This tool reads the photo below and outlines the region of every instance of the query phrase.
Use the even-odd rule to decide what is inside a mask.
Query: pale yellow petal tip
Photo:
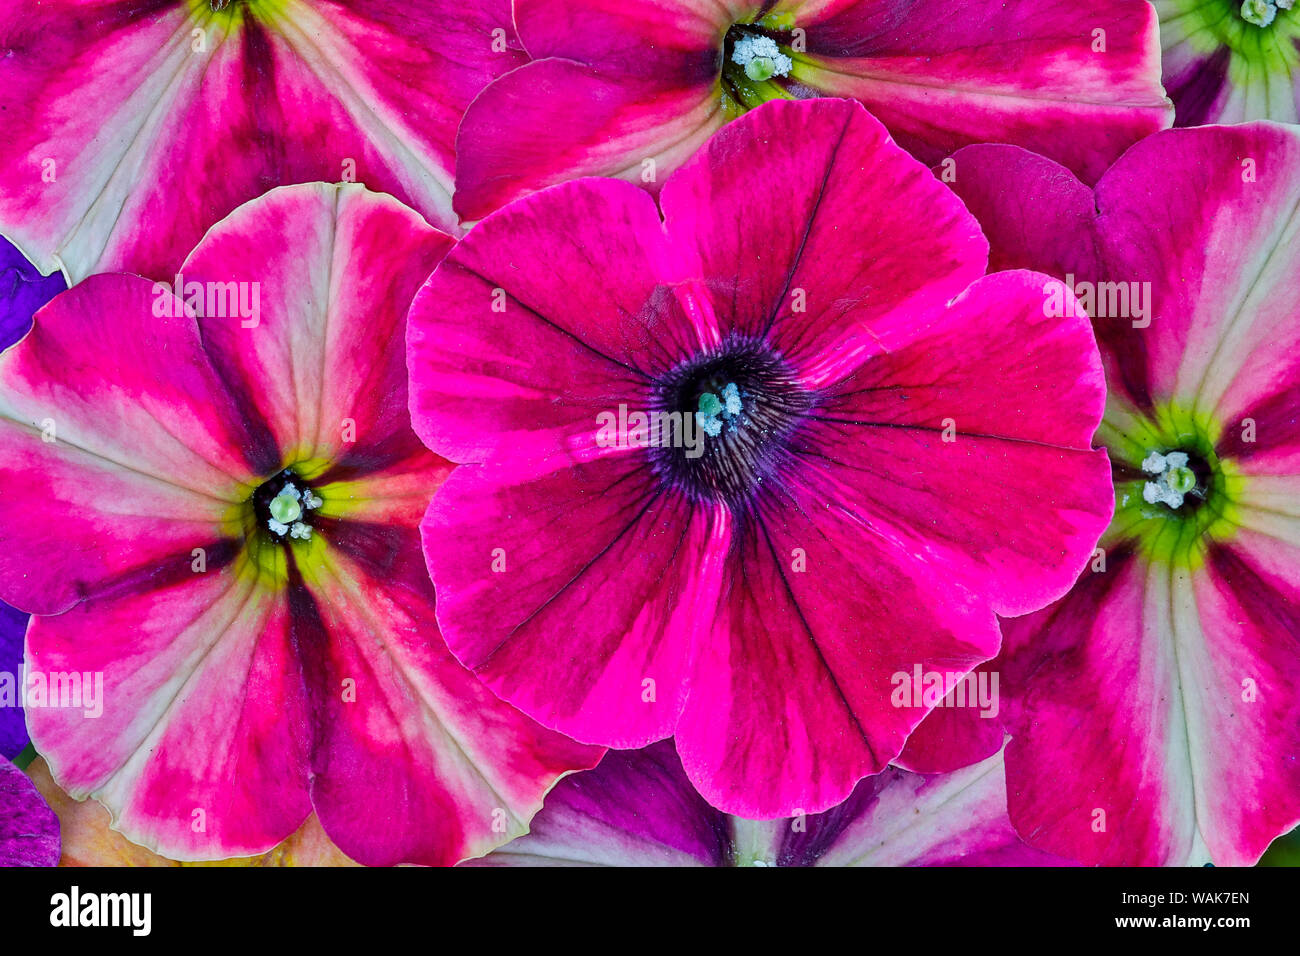
[[[256,856],[209,862],[181,863],[159,855],[133,842],[110,827],[111,817],[107,809],[93,798],[78,802],[55,783],[44,760],[38,755],[25,771],[60,820],[62,851],[59,867],[157,867],[180,866],[269,867],[328,867],[359,866],[332,843],[313,812],[296,832],[268,852]]]

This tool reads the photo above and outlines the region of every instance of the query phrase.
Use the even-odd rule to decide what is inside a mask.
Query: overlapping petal
[[[1173,113],[1161,87],[1156,15],[1149,4],[1114,0],[1084,8],[1067,0],[1013,6],[992,0],[897,2],[790,0],[762,5],[733,2],[699,4],[682,0],[577,0],[514,0],[515,23],[531,61],[492,82],[467,110],[458,138],[456,211],[474,221],[529,191],[587,175],[617,176],[655,191],[719,127],[763,99],[827,96],[855,97],[884,122],[902,146],[924,161],[935,162],[963,145],[987,141],[1011,142],[1054,157],[1091,182],[1136,139],[1169,125]],[[729,51],[746,27],[778,38],[793,65],[789,75],[741,94],[728,86]]]
[[[563,780],[548,797],[530,832],[470,866],[1021,866],[1066,865],[1066,861],[1030,848],[1019,841],[1006,816],[1006,797],[1001,755],[997,753],[965,770],[950,774],[925,776],[892,769],[861,782],[846,802],[824,813],[760,822],[722,814],[696,795],[669,740],[632,752],[611,751],[595,769]]]
[[[457,462],[479,461],[494,453],[554,455],[579,460],[591,450],[597,415],[639,396],[651,377],[669,367],[680,353],[701,343],[677,290],[687,274],[681,250],[670,248],[652,198],[618,183],[586,180],[503,209],[471,232],[441,265],[438,282],[420,290],[411,310],[419,319],[408,330],[409,362],[420,369],[420,387],[411,394],[413,427],[430,448]]]
[[[1296,174],[1300,138],[1288,126],[1258,123],[1160,133],[1133,148],[1100,180],[1094,195],[1046,160],[1001,147],[974,147],[958,152],[955,188],[977,213],[991,240],[993,260],[1073,276],[1073,281],[1142,290],[1146,311],[1118,314],[1098,293],[1094,318],[1112,392],[1100,437],[1111,447],[1118,482],[1131,482],[1154,434],[1171,427],[1203,442],[1219,474],[1211,519],[1145,532],[1160,513],[1135,515],[1130,483],[1103,551],[1064,600],[1036,615],[1005,624],[1004,683],[1015,691],[1008,771],[1011,816],[1021,833],[1035,844],[1089,863],[1248,865],[1300,818],[1295,754],[1300,748],[1300,658],[1293,652],[1300,560],[1296,497],[1300,442],[1294,425],[1300,302],[1294,239],[1300,196]]]
[[[159,277],[170,276],[210,225],[273,186],[300,182],[355,180],[398,197],[450,232],[455,226],[450,200],[454,137],[462,112],[485,83],[521,62],[507,0],[399,4],[386,0],[310,3],[300,0],[255,0],[219,5],[200,0],[56,0],[33,9],[10,8],[0,16],[0,104],[12,132],[0,146],[0,160],[11,172],[0,191],[0,229],[30,253],[43,273],[62,268],[75,281],[93,273],[123,269]]]
[[[933,163],[963,145],[988,142],[1012,143],[1055,159],[1087,181],[1095,181],[1128,146],[1148,134],[1169,125],[1171,112],[1160,85],[1157,20],[1148,3],[1077,4],[1068,0],[1010,5],[999,0],[892,2],[829,2],[806,14],[793,3],[784,3],[807,29],[807,61],[795,68],[795,77],[822,94],[855,97],[888,127],[899,143],[923,161]]]

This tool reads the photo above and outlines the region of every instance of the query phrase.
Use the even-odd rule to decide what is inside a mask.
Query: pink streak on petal
[[[61,616],[34,618],[28,634],[27,657],[32,671],[102,675],[102,714],[77,706],[29,707],[28,720],[34,743],[48,761],[53,778],[75,798],[94,796],[116,811],[115,824],[133,840],[168,858],[184,860],[242,856],[267,851],[297,829],[311,810],[306,788],[309,726],[294,650],[289,639],[287,604],[225,567],[211,567],[154,589],[86,601]]]
[[[419,215],[387,196],[370,193],[359,185],[314,184],[281,188],[241,208],[213,228],[181,267],[185,283],[239,284],[240,296],[257,294],[257,314],[250,318],[227,307],[225,315],[206,315],[198,320],[209,351],[222,366],[228,384],[268,423],[278,449],[298,457],[374,463],[415,450],[406,416],[406,367],[400,344],[406,314],[414,294],[453,243],[450,237],[429,227]]]
[[[214,541],[226,510],[249,493],[254,464],[271,448],[224,388],[205,354],[193,318],[155,316],[156,303],[178,313],[183,307],[168,291],[156,296],[150,282],[136,277],[99,275],[56,298],[37,314],[32,332],[0,357],[0,466],[7,492],[0,499],[0,521],[6,526],[9,546],[0,550],[0,572],[9,602],[29,611],[57,614],[85,595],[114,586],[134,574],[150,574],[169,557]],[[93,355],[112,356],[112,361],[87,361]]]
[[[1300,825],[1300,666],[1296,653],[1296,637],[1300,632],[1300,548],[1253,532],[1242,532],[1232,543],[1211,552],[1207,572],[1192,583],[1204,646],[1195,648],[1205,666],[1198,672],[1205,683],[1196,692],[1204,729],[1197,757],[1197,807],[1205,840],[1214,861],[1220,865],[1254,865],[1273,839]]]
[[[0,221],[46,272],[64,265],[75,281],[91,273],[124,269],[167,280],[211,224],[275,185],[352,177],[395,196],[449,230],[457,228],[450,206],[454,135],[462,113],[483,85],[522,62],[507,0],[485,0],[471,4],[437,0],[414,6],[387,0],[249,5],[230,29],[222,17],[190,14],[188,3],[52,0],[35,9],[0,13],[0,36],[10,55],[0,62],[0,102],[16,133],[0,145],[3,164],[15,173],[0,190]],[[492,30],[501,30],[505,49],[494,53]]]
[[[1016,829],[1031,845],[1092,865],[1158,865],[1194,862],[1195,813],[1188,774],[1186,733],[1178,694],[1169,692],[1178,679],[1178,665],[1169,642],[1168,597],[1159,584],[1161,573],[1130,552],[1111,551],[1106,572],[1084,571],[1077,586],[1061,601],[1036,615],[1004,622],[1005,681],[1020,694],[1007,757],[1009,812]]]
[[[1150,327],[1139,332],[1148,342],[1153,393],[1161,400],[1196,406],[1226,422],[1235,422],[1252,403],[1275,390],[1295,374],[1298,327],[1291,317],[1300,309],[1300,283],[1294,258],[1295,208],[1300,201],[1300,133],[1277,124],[1257,123],[1240,126],[1169,131],[1138,144],[1119,161],[1096,188],[1104,255],[1113,279],[1151,281],[1153,310]]]
[[[335,534],[346,557],[295,603],[295,633],[318,723],[312,766],[312,799],[326,832],[348,856],[371,866],[407,862],[446,866],[487,852],[524,831],[547,789],[565,772],[595,765],[602,753],[545,730],[494,695],[452,657],[441,638],[433,615],[434,593],[419,554],[415,529],[405,529],[402,545],[381,569],[356,560],[346,547],[346,528]]]
[[[1111,519],[1114,498],[1106,452],[1089,448],[1103,409],[1104,383],[1087,317],[1065,318],[1044,315],[1046,276],[1014,271],[982,278],[943,312],[916,320],[911,343],[868,361],[856,374],[837,385],[814,415],[807,449],[826,459],[832,499],[849,503],[875,531],[986,597],[999,614],[1014,615],[1037,609],[1067,591]],[[1009,526],[1004,516],[1014,513],[1021,517]]]

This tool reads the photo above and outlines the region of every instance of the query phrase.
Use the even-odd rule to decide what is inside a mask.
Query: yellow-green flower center
[[[792,14],[769,14],[753,22],[737,23],[727,30],[722,40],[722,69],[721,82],[725,107],[737,114],[756,107],[769,100],[794,98],[790,84],[795,80],[803,47],[802,31],[795,29]]]
[[[1111,455],[1116,490],[1115,517],[1103,540],[1103,548],[1130,541],[1151,561],[1184,568],[1198,568],[1210,544],[1231,538],[1237,530],[1237,507],[1243,480],[1233,462],[1219,457],[1215,451],[1222,428],[1212,419],[1169,404],[1143,415],[1112,404],[1097,436]]]

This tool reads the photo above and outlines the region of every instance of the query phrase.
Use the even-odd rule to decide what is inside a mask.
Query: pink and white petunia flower
[[[826,812],[766,821],[752,821],[722,813],[705,802],[692,787],[670,740],[636,751],[609,751],[596,769],[567,777],[548,795],[528,834],[467,866],[1069,866],[1069,862],[1025,845],[1008,820],[1002,757],[999,753],[956,773],[924,776],[892,768],[858,783],[848,801]]]
[[[439,635],[417,525],[450,464],[425,450],[409,425],[403,331],[411,297],[453,241],[395,200],[352,185],[311,184],[274,190],[218,223],[184,262],[178,288],[129,275],[96,275],[62,294],[37,313],[32,332],[0,357],[0,597],[35,616],[27,632],[26,663],[47,693],[26,699],[30,735],[58,784],[74,797],[97,796],[126,836],[173,860],[258,855],[286,839],[314,811],[342,851],[362,863],[450,863],[485,852],[520,832],[558,775],[593,764],[600,754],[545,730],[497,699],[451,656]]]
[[[1045,317],[1039,276],[1024,271],[984,277],[988,246],[967,210],[857,103],[840,99],[770,103],[725,129],[666,183],[659,200],[621,180],[585,179],[536,193],[483,220],[449,255],[413,302],[408,331],[413,425],[432,450],[461,464],[433,500],[421,529],[444,635],[458,658],[522,711],[580,741],[630,750],[674,734],[689,777],[713,806],[753,820],[826,809],[844,800],[861,777],[882,770],[942,694],[929,677],[959,678],[999,649],[996,614],[1025,614],[1062,595],[1082,567],[1112,512],[1107,462],[1089,443],[1103,407],[1103,379],[1087,317]]]
[[[513,0],[514,24],[531,60],[492,82],[469,106],[458,134],[455,209],[471,221],[530,191],[581,176],[614,176],[640,183],[653,192],[723,124],[769,99],[829,96],[856,98],[883,122],[901,145],[929,164],[964,145],[982,142],[1011,142],[1058,159],[1086,178],[1095,179],[1132,142],[1171,123],[1173,110],[1162,92],[1156,14],[1144,0],[1021,0],[716,0]]]
[[[94,273],[121,270],[168,277],[214,222],[272,187],[299,182],[354,180],[395,196],[447,231],[457,229],[451,203],[454,137],[464,109],[488,81],[527,60],[515,38],[507,0],[99,0],[47,0],[0,6],[0,110],[6,131],[0,139],[0,230],[29,254],[44,274],[62,268],[74,282]]]
[[[1176,107],[1175,126],[1266,120],[1296,123],[1300,115],[1300,12],[1294,0],[1153,0],[1160,22],[1164,82]]]
[[[1005,623],[1003,674],[1014,737],[1007,754],[1011,818],[1033,844],[1090,864],[1252,864],[1274,838],[1300,821],[1300,356],[1300,130],[1271,123],[1165,131],[1132,148],[1091,190],[1052,162],[1012,147],[972,147],[957,154],[955,187],[989,231],[995,267],[1033,267],[1062,278],[1092,312],[1111,391],[1098,439],[1111,454],[1117,499],[1115,516],[1097,555],[1065,599],[1037,614]]]

